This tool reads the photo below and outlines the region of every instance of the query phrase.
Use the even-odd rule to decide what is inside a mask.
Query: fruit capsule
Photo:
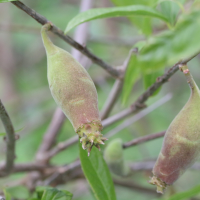
[[[83,149],[87,149],[89,155],[93,145],[100,149],[99,144],[104,144],[105,138],[101,135],[102,126],[99,114],[98,105],[98,98],[96,89],[94,84],[91,78],[83,66],[74,59],[69,53],[53,44],[47,35],[47,31],[51,29],[52,26],[51,23],[47,23],[42,27],[41,32],[42,37],[44,46],[46,50],[48,67],[47,74],[50,90],[53,97],[56,102],[61,108],[64,113],[73,125],[74,129],[81,139],[79,140],[82,144]]]
[[[186,77],[188,83],[191,90],[191,96],[186,104],[172,122],[166,132],[164,139],[162,148],[153,170],[153,176],[150,181],[151,184],[157,185],[157,192],[162,194],[167,185],[172,185],[185,171],[188,168],[193,164],[198,157],[200,152],[200,94],[199,89],[194,80],[189,70],[186,65],[180,65],[180,69]]]

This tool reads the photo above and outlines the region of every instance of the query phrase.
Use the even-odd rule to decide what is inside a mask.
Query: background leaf
[[[64,190],[59,190],[55,188],[47,188],[43,187],[39,187],[36,189],[37,193],[38,200],[71,200],[73,195],[69,192]]]
[[[8,2],[15,1],[19,1],[17,0],[0,0],[0,3]]]
[[[127,68],[125,76],[123,88],[122,95],[122,101],[124,105],[126,103],[129,96],[133,87],[133,86],[140,77],[141,75],[141,71],[139,67],[137,65],[137,55],[135,54],[134,53],[131,57],[129,62]]]
[[[176,1],[162,1],[160,4],[161,13],[168,19],[171,25],[175,25],[176,19],[181,7],[180,6]]]
[[[142,31],[145,35],[151,35],[152,31],[152,21],[150,17],[136,16],[128,16],[128,19]],[[155,4],[156,6],[158,0],[153,0],[149,1],[143,0],[111,0],[112,3],[117,6],[121,6],[138,5],[143,5],[151,7],[155,7]]]
[[[181,192],[171,196],[171,197],[166,198],[168,199],[164,198],[158,199],[161,200],[186,200],[197,195],[198,194],[200,194],[200,185],[197,186],[187,191]]]
[[[138,57],[138,64],[142,69],[145,73],[151,73],[155,70],[166,67],[168,65],[172,65],[177,62],[184,58],[187,58],[200,51],[200,42],[199,38],[200,26],[199,27],[200,21],[200,12],[195,12],[185,16],[177,25],[173,31],[167,31],[159,36],[152,38],[148,41],[147,45],[145,45],[141,51],[140,55]],[[187,37],[191,35],[193,37]]]
[[[3,190],[5,197],[6,200],[11,200],[11,196],[7,191],[6,189]]]
[[[158,18],[167,22],[168,21],[167,18],[160,13],[154,9],[146,6],[138,5],[132,5],[134,6],[116,7],[106,8],[102,8],[92,9],[85,12],[80,13],[76,16],[69,22],[65,31],[65,33],[66,33],[73,28],[78,25],[87,21],[90,21],[96,19],[114,17],[125,16],[136,15],[140,15],[154,17]]]
[[[84,149],[83,151],[81,144],[79,145],[80,155],[81,165],[84,173],[93,191],[96,198],[96,199],[101,200],[116,200],[115,190],[114,187],[110,172],[105,162],[101,153],[97,148],[93,147],[89,157],[88,158],[87,153]]]

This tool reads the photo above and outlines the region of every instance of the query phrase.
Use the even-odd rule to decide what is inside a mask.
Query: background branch
[[[153,111],[165,103],[169,101],[172,97],[172,96],[170,93],[166,95],[160,99],[150,106],[144,110],[138,113],[132,117],[126,120],[122,123],[110,131],[104,136],[110,138],[111,137],[120,131],[134,123],[145,116]]]
[[[140,144],[145,142],[159,138],[164,136],[166,131],[164,131],[157,133],[148,135],[146,136],[140,137],[128,142],[123,144],[123,148],[126,148]]]
[[[3,104],[0,99],[0,117],[4,126],[6,133],[6,165],[5,170],[6,174],[8,174],[12,171],[14,163],[15,155],[15,133],[14,128],[12,124],[11,120]]]

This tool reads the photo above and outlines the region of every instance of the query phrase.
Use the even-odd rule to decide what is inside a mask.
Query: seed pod
[[[110,170],[110,171],[119,176],[127,176],[129,173],[130,175],[130,169],[127,164],[127,163],[124,162],[123,150],[122,145],[122,140],[118,138],[113,140],[109,143],[104,151],[104,158]]]
[[[101,130],[102,130],[102,126],[99,114],[98,105],[98,98],[96,89],[94,84],[92,80],[87,72],[69,53],[62,49],[54,45],[48,37],[47,32],[51,27],[51,23],[47,23],[42,27],[41,32],[42,37],[47,56],[48,67],[47,74],[50,90],[53,97],[56,102],[61,108],[64,113],[73,125],[75,131],[79,136],[83,149],[87,149],[89,155],[93,145],[100,149],[99,144],[103,144],[106,139],[102,137]]]
[[[200,152],[200,99],[200,94],[199,89],[194,80],[189,70],[186,65],[180,65],[180,69],[185,75],[188,83],[191,90],[191,96],[186,104],[172,122],[166,132],[164,139],[162,148],[156,163],[153,169],[153,176],[150,181],[151,184],[157,185],[157,192],[162,194],[167,185],[172,185],[185,171],[188,168],[193,164],[198,157]]]

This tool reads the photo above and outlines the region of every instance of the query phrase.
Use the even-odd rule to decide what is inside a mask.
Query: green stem
[[[41,34],[43,41],[47,54],[51,55],[55,53],[57,52],[55,51],[57,51],[55,46],[50,39],[47,34],[48,33],[46,32],[50,30],[52,26],[51,23],[46,23],[48,24],[43,25],[41,30]]]
[[[180,65],[179,68],[184,74],[191,90],[193,92],[191,93],[198,92],[199,92],[198,86],[196,84],[193,78],[193,77],[190,72],[187,65],[183,64],[185,65]]]

